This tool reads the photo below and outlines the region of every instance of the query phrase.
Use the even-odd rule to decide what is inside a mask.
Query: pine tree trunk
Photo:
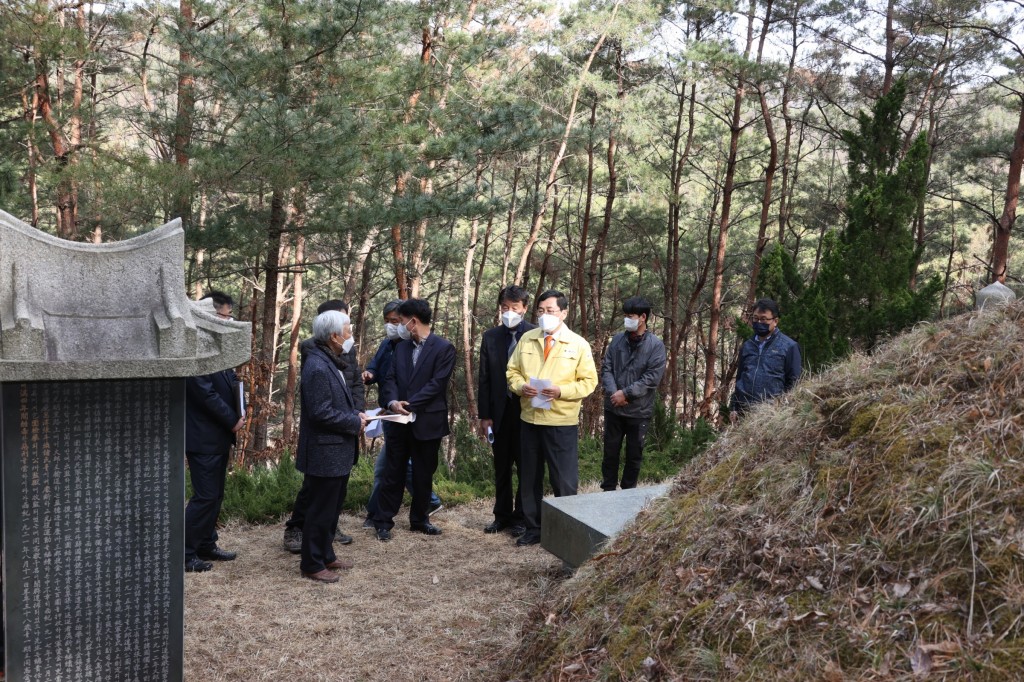
[[[725,263],[731,215],[731,205],[734,191],[739,139],[743,129],[741,125],[742,102],[745,90],[744,78],[740,75],[737,79],[730,125],[730,140],[727,164],[722,196],[722,210],[719,224],[718,241],[715,253],[715,266],[705,365],[704,399],[701,405],[700,414],[710,421],[715,421],[718,411],[716,401],[716,368],[718,357],[718,344],[721,321]],[[750,8],[748,13],[747,46],[743,57],[749,56],[753,33],[753,22],[756,0],[750,0]]]
[[[1024,164],[1024,97],[1021,97],[1021,110],[1012,148],[1010,154],[1006,193],[1005,191],[1003,210],[996,226],[991,270],[994,281],[1005,282],[1008,266],[1008,251],[1011,232],[1016,216],[1020,188],[1022,168]]]
[[[295,410],[299,370],[299,346],[301,322],[304,296],[303,281],[305,262],[305,237],[301,233],[296,236],[295,253],[295,273],[293,277],[293,291],[291,311],[292,315],[290,328],[288,366],[284,398],[283,439],[284,444],[290,444],[294,441],[295,431]]]
[[[538,209],[535,214],[527,241],[520,258],[514,281],[517,285],[522,284],[532,249],[538,238],[541,224],[549,202],[558,171],[564,158],[569,138],[574,127],[578,100],[584,84],[584,78],[588,73],[596,55],[601,48],[608,35],[607,31],[602,33],[589,55],[582,69],[572,96],[571,102],[559,146],[549,170],[543,194],[540,199]],[[609,19],[606,25],[613,25],[622,0],[616,0]]]

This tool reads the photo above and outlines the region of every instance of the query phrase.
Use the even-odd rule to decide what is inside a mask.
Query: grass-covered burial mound
[[[682,471],[670,499],[642,514],[637,524],[560,587],[532,615],[519,650],[501,666],[503,679],[710,679],[863,680],[965,678],[980,680],[1024,679],[1024,310],[1019,305],[924,326],[887,344],[870,357],[859,356],[805,382],[780,402],[763,406]]]

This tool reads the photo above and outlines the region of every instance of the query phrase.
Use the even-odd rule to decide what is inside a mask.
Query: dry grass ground
[[[538,602],[548,583],[559,574],[561,562],[537,546],[518,549],[508,534],[486,535],[481,530],[491,519],[488,500],[440,512],[433,519],[445,531],[441,537],[429,537],[407,531],[407,508],[400,513],[393,541],[379,544],[361,525],[362,518],[343,516],[342,529],[355,537],[353,545],[338,548],[338,555],[356,563],[337,585],[323,585],[299,578],[298,557],[285,552],[281,545],[283,524],[268,526],[233,525],[221,531],[221,546],[239,552],[237,561],[218,564],[212,572],[186,575],[185,677],[189,680],[286,680],[299,682],[355,680],[476,680],[485,675],[490,662],[517,645],[524,616]]]

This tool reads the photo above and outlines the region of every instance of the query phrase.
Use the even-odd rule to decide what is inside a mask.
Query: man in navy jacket
[[[244,419],[237,406],[234,390],[238,380],[234,370],[229,369],[203,376],[186,378],[186,452],[193,492],[185,510],[185,572],[202,572],[212,569],[211,561],[231,561],[237,554],[220,549],[217,545],[216,523],[223,499],[230,448],[235,444],[235,434],[243,427]],[[233,300],[225,293],[212,291],[205,298],[212,298],[217,315],[225,319],[231,319]]]
[[[448,420],[447,389],[454,366],[456,352],[452,343],[431,333],[431,310],[428,302],[422,299],[410,299],[403,302],[398,309],[400,320],[399,332],[403,340],[396,346],[392,363],[380,387],[380,404],[399,414],[415,413],[415,420],[407,424],[385,423],[386,446],[389,453],[379,492],[378,506],[373,515],[377,540],[390,541],[395,516],[401,504],[407,463],[412,458],[413,476],[413,490],[410,523],[411,530],[430,535],[441,535],[441,529],[429,522],[429,503],[433,475],[437,467],[441,439],[449,433]]]

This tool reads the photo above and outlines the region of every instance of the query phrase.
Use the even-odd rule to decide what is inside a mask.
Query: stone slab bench
[[[542,505],[542,517],[541,546],[574,568],[579,566],[609,540],[618,534],[652,500],[666,495],[671,487],[671,483],[652,486],[563,497],[544,498]]]

